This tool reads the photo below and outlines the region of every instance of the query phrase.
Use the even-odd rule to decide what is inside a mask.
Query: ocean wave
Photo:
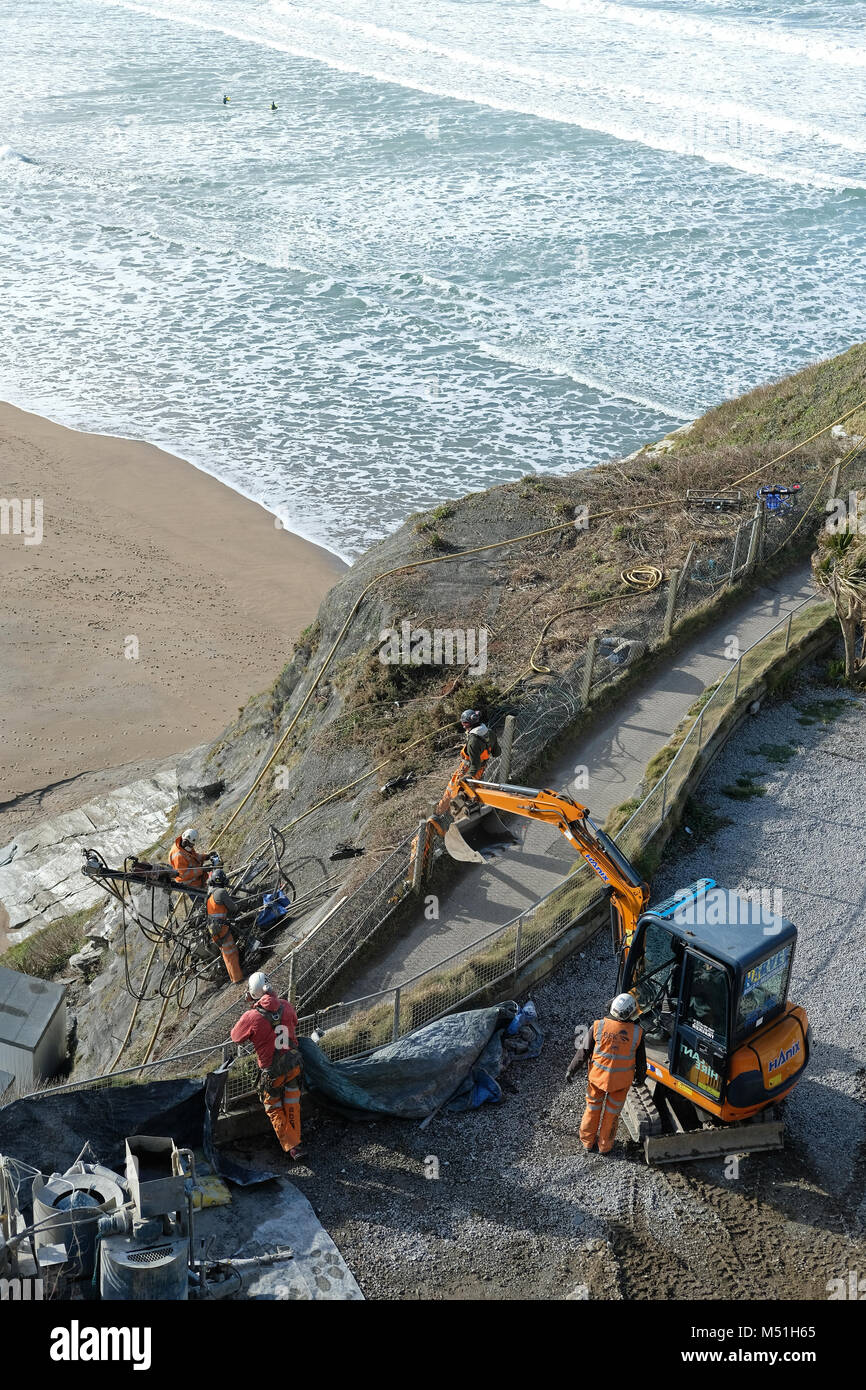
[[[27,165],[35,166],[37,161],[21,152],[8,145],[2,145],[0,148],[0,160]]]
[[[396,276],[397,283],[413,288],[422,286],[432,290],[448,298],[479,306],[499,313],[503,307],[501,302],[480,291],[469,286],[461,285],[423,270],[399,272]]]
[[[242,42],[260,45],[352,75],[447,100],[461,101],[490,109],[574,127],[676,156],[697,158],[753,177],[829,191],[866,189],[866,180],[778,160],[749,156],[726,144],[697,146],[687,132],[671,134],[625,120],[601,118],[532,100],[505,99],[479,89],[474,83],[454,85],[446,81],[432,82],[412,73],[385,71],[356,57],[339,57],[272,34],[229,27],[215,21],[214,17],[169,11],[131,0],[95,0],[97,4],[122,8],[209,32],[218,32]],[[590,2],[587,0],[541,0],[565,8]],[[296,11],[281,0],[273,0],[290,14]]]
[[[548,357],[542,352],[527,351],[511,346],[504,346],[482,341],[479,345],[479,351],[485,355],[508,365],[543,374],[568,377],[577,384],[598,392],[609,399],[624,400],[668,417],[691,422],[695,417],[693,412],[688,412],[585,373],[577,371],[573,366]]]
[[[667,110],[677,110],[689,115],[708,115],[717,120],[736,121],[749,129],[760,128],[782,135],[794,136],[805,141],[817,141],[855,153],[866,153],[866,139],[848,135],[837,129],[821,127],[742,102],[723,99],[707,99],[670,90],[649,89],[629,84],[606,84],[604,89],[608,95],[625,97]]]
[[[270,8],[276,14],[295,19],[323,20],[336,29],[374,39],[390,47],[445,59],[456,64],[471,66],[479,70],[522,79],[529,78],[545,85],[560,87],[567,80],[548,70],[487,57],[467,49],[444,46],[407,32],[377,25],[367,21],[360,21],[329,11],[313,9],[291,3],[290,0],[270,0]]]
[[[780,28],[764,27],[733,21],[724,23],[671,12],[629,7],[606,0],[539,0],[547,8],[565,11],[589,18],[599,18],[680,38],[687,37],[721,44],[753,48],[846,67],[866,67],[866,48],[845,44],[826,35],[822,37],[812,31],[808,34],[796,34]]]

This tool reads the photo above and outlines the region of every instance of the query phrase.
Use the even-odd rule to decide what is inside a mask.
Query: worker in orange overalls
[[[609,1153],[616,1137],[621,1110],[632,1083],[643,1084],[647,1070],[643,1031],[632,1018],[637,1009],[637,1002],[631,994],[621,994],[614,999],[605,1018],[593,1022],[590,1038],[585,1046],[578,1049],[566,1073],[566,1080],[570,1082],[592,1044],[592,1050],[589,1056],[586,1106],[580,1126],[580,1140],[588,1152],[597,1140],[599,1154]]]
[[[249,978],[247,1000],[252,1005],[231,1030],[230,1037],[236,1044],[251,1040],[256,1051],[260,1072],[260,1085],[264,1106],[282,1148],[295,1161],[304,1155],[301,1144],[300,1085],[302,1061],[297,1042],[297,1014],[291,1003],[277,996],[263,972],[256,972]]]
[[[208,924],[212,941],[219,947],[231,983],[239,983],[244,976],[240,966],[239,949],[230,927],[230,919],[238,913],[241,906],[228,890],[226,874],[221,867],[212,871],[207,879],[208,893],[206,905]]]
[[[195,844],[198,838],[198,830],[189,827],[177,837],[169,855],[170,864],[176,871],[175,882],[190,887],[200,889],[204,889],[205,873],[204,864],[211,856],[201,855],[195,850]]]

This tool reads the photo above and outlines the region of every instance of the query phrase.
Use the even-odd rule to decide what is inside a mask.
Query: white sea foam
[[[35,165],[37,161],[8,145],[2,145],[0,148],[0,159],[12,163],[30,165]]]
[[[798,33],[763,22],[746,23],[731,21],[720,22],[686,14],[679,9],[675,12],[626,6],[604,0],[539,0],[544,7],[569,12],[582,18],[605,20],[662,34],[673,39],[689,38],[739,48],[750,48],[849,68],[866,66],[866,48],[847,44],[814,30]]]
[[[537,67],[505,63],[463,48],[454,49],[404,32],[339,15],[273,0],[268,11],[253,11],[249,28],[224,23],[209,5],[196,4],[181,11],[131,0],[92,0],[98,4],[125,9],[265,47],[381,83],[391,84],[424,94],[570,126],[676,156],[696,157],[750,176],[832,191],[866,189],[865,179],[776,155],[751,154],[730,144],[721,133],[703,132],[697,141],[688,129],[653,128],[637,113],[617,119],[606,102],[597,109],[576,107],[571,97],[593,92],[593,82],[582,84],[573,76],[553,76]],[[260,27],[262,13],[301,27],[312,20],[326,27],[325,37],[332,40],[334,28],[377,42],[372,51],[353,49],[336,53],[298,40],[289,33]],[[661,95],[632,86],[630,94],[650,107],[702,111],[719,119],[719,103],[707,102],[704,107],[674,93]],[[394,50],[441,58],[445,65],[437,80],[430,80],[425,65],[419,71],[381,66],[386,61],[393,64]],[[487,73],[519,80],[524,84],[507,100],[478,82]],[[832,141],[840,148],[861,152],[865,141],[844,134]],[[608,10],[620,12],[624,7],[599,3],[596,8],[586,0],[586,13],[605,17]],[[773,117],[755,112],[754,124],[783,131],[784,118],[773,128]],[[555,8],[581,8],[585,0],[541,0]],[[659,12],[627,11],[623,13],[661,16],[667,32],[672,18]],[[796,133],[804,139],[817,132],[804,122]],[[607,96],[616,94],[616,86],[608,84]],[[605,96],[605,83],[595,89]],[[706,27],[701,20],[694,33]]]
[[[533,351],[511,346],[482,341],[478,347],[482,353],[503,363],[541,374],[547,374],[566,377],[578,384],[597,392],[604,398],[611,401],[626,401],[639,405],[664,416],[689,422],[695,417],[692,413],[648,397],[599,378],[589,373],[579,370],[570,364],[548,357],[541,350]]]

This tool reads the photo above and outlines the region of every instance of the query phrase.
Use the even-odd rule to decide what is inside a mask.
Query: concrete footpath
[[[602,824],[611,808],[633,795],[650,758],[664,745],[701,691],[722,677],[731,663],[725,652],[733,635],[742,654],[814,591],[807,563],[747,596],[683,648],[668,666],[662,666],[611,708],[609,719],[600,709],[597,730],[585,732],[573,749],[561,755],[544,776],[545,786],[568,790]],[[406,981],[505,924],[552,889],[573,866],[576,854],[556,830],[506,815],[501,822],[518,841],[510,851],[486,866],[469,867],[440,899],[438,920],[426,921],[421,903],[415,921],[341,991],[345,999],[361,997]],[[495,830],[494,812],[485,824]]]

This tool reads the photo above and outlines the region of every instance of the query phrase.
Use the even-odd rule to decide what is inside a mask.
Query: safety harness
[[[268,1089],[268,1083],[272,1084],[292,1070],[302,1068],[302,1059],[299,1049],[292,1047],[280,1048],[276,1046],[270,1065],[260,1068],[259,1085],[261,1089]],[[269,1022],[275,1034],[282,1021],[282,1008],[275,1010],[268,1010],[256,1002],[254,1010]]]

